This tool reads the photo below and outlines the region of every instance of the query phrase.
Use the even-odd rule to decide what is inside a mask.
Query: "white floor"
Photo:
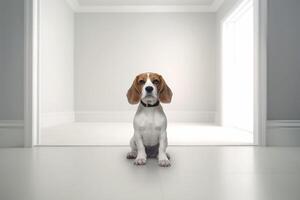
[[[266,147],[251,147],[247,146],[225,147],[208,146],[196,147],[184,147],[169,147],[168,152],[170,153],[172,166],[168,168],[162,168],[157,165],[157,160],[148,160],[146,166],[135,166],[132,161],[124,158],[130,147],[56,147],[16,148],[0,149],[0,200],[7,200],[131,200],[237,200],[300,200],[300,194],[300,148]]]
[[[130,139],[133,134],[133,127],[132,123],[70,123],[53,127],[43,128],[40,135],[39,144],[44,145],[128,145]],[[170,145],[249,145],[253,144],[253,134],[241,130],[210,125],[191,123],[170,123],[168,126],[168,139]]]

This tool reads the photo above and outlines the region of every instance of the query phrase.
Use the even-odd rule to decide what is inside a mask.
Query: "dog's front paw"
[[[132,151],[128,153],[127,154],[127,159],[135,159],[137,156],[137,152],[133,151]]]
[[[162,159],[158,161],[159,165],[159,166],[163,167],[167,167],[171,166],[171,164],[169,160],[167,159]]]
[[[146,163],[146,158],[136,158],[134,162],[135,165],[145,165]]]

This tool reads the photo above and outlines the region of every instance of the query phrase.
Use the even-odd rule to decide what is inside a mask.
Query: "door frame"
[[[267,109],[267,47],[267,0],[253,0],[254,20],[254,104],[253,139],[253,145],[266,145],[266,127],[267,115],[266,117]],[[222,124],[222,91],[221,87],[222,67],[222,48],[223,24],[237,8],[247,0],[238,0],[232,7],[220,20],[220,38],[219,36],[220,44],[219,57],[220,61],[219,66],[219,80],[220,78],[218,94],[219,100],[218,124]]]
[[[267,137],[266,139],[267,131],[267,28],[268,0],[254,0],[254,17],[255,15],[254,24],[256,32],[254,33],[254,37],[255,45],[254,43],[255,53],[254,55],[255,59],[255,66],[254,77],[255,77],[254,84],[255,82],[254,89],[255,93],[254,108],[254,116],[255,114],[254,123],[254,145],[267,146]]]
[[[39,0],[24,0],[24,18],[25,22],[24,31],[25,35],[24,48],[25,63],[24,76],[24,147],[33,147],[38,144],[39,122],[39,93],[38,89],[39,85],[38,81],[39,75],[38,71],[39,69],[39,55],[38,57],[39,49],[39,43],[38,45],[39,37],[39,20]]]
[[[24,85],[24,147],[33,147],[39,144],[39,100],[39,42],[39,0],[25,0],[25,14],[24,18],[25,20],[25,40],[24,44],[25,46],[24,50],[25,54]],[[266,145],[266,123],[267,119],[266,115],[267,111],[267,0],[254,0],[255,20],[255,24],[257,32],[255,32],[255,75],[256,73],[255,88],[256,93],[255,102],[255,115],[256,115],[254,123],[255,125],[254,130],[254,145],[258,145],[262,146]]]

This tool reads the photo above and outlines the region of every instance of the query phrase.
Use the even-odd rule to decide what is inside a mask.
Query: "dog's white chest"
[[[141,135],[143,142],[145,146],[153,146],[159,143],[159,139],[162,132],[166,130],[166,119],[165,115],[162,110],[163,109],[150,109],[145,112],[138,112],[135,117],[134,120],[134,125],[135,131],[136,131]]]

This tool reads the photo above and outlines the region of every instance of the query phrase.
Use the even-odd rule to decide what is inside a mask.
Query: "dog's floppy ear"
[[[159,100],[163,103],[170,103],[172,98],[172,96],[173,94],[171,90],[166,83],[162,76],[160,76],[160,83],[159,96]]]
[[[129,89],[127,93],[127,98],[129,103],[132,104],[137,104],[140,100],[140,94],[137,88],[137,83],[138,75],[133,82],[131,87]]]

